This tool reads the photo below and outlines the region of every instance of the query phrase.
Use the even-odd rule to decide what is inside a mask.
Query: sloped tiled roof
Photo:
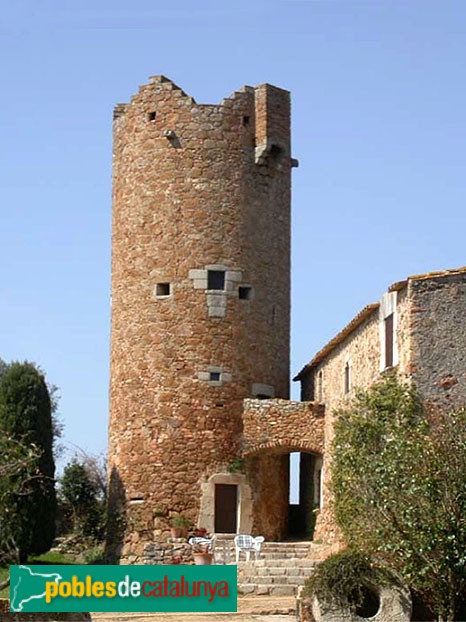
[[[296,381],[300,379],[309,371],[323,360],[341,343],[373,313],[380,307],[379,303],[374,303],[366,306],[331,340],[318,352],[308,364],[304,366],[300,372],[292,379]],[[393,283],[388,289],[388,292],[399,291],[407,286],[409,281],[418,280],[425,280],[453,276],[459,274],[466,273],[466,266],[442,271],[436,271],[418,275],[413,275],[404,280]]]
[[[379,303],[373,303],[365,307],[353,318],[349,324],[344,328],[330,341],[317,353],[314,357],[299,373],[293,380],[299,380],[305,372],[309,370],[320,362],[338,345],[370,316],[380,307]]]

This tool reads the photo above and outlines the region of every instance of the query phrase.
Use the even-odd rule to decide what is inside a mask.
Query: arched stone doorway
[[[316,510],[322,506],[322,456],[314,447],[278,443],[273,446],[258,447],[244,456],[244,469],[252,490],[252,519],[254,532],[265,536],[267,540],[304,539],[312,540],[315,526]],[[299,468],[299,479],[294,483],[296,500],[293,504],[290,499],[290,461],[292,454],[298,454]]]
[[[243,432],[242,455],[244,462],[244,471],[251,486],[253,497],[253,531],[271,540],[306,537],[311,539],[315,520],[315,509],[321,506],[322,457],[324,453],[325,441],[325,411],[322,405],[316,402],[298,402],[281,399],[269,399],[265,400],[245,399],[243,403]],[[290,507],[290,453],[300,453],[299,502]]]

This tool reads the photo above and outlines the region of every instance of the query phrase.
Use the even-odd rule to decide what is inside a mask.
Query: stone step
[[[310,546],[271,545],[268,546],[264,544],[261,548],[261,553],[266,554],[282,554],[288,556],[306,556],[310,554],[311,550]]]
[[[242,584],[254,584],[261,585],[265,584],[284,585],[290,585],[299,586],[304,584],[310,575],[308,574],[306,575],[302,575],[296,576],[292,575],[288,576],[259,576],[241,577],[240,580]]]
[[[307,579],[312,573],[317,563],[314,559],[291,557],[278,559],[263,558],[246,562],[239,562],[238,567],[238,590],[240,594],[261,595],[295,595],[299,586],[304,585]]]
[[[307,558],[310,556],[309,552],[298,552],[289,550],[291,551],[279,551],[275,552],[261,551],[259,555],[259,559],[282,559],[299,558],[297,559]]]
[[[264,553],[261,551],[257,559],[260,560],[278,560],[301,559],[309,559],[312,557],[308,554],[297,554],[293,551],[288,552]],[[241,553],[239,558],[241,563],[246,560],[245,554]],[[230,558],[232,561],[236,559],[234,551],[230,553]],[[250,561],[256,559],[254,555],[255,554],[251,554]]]
[[[288,541],[282,542],[266,541],[262,543],[262,549],[271,549],[294,548],[309,549],[316,545],[313,542],[307,541],[292,542]],[[227,540],[223,539],[218,541],[224,546],[229,546],[234,549],[234,542],[233,538]]]
[[[280,545],[274,544],[276,543],[270,544],[264,543],[261,548],[262,551],[280,552],[284,550],[288,551],[292,551],[309,552],[312,548],[311,546],[295,545],[285,545],[287,544]]]
[[[238,570],[246,569],[265,568],[294,568],[298,567],[309,568],[313,568],[317,562],[311,559],[279,559],[277,560],[263,559],[246,562],[239,562],[238,566]]]
[[[267,564],[277,564],[280,562],[290,563],[291,562],[302,562],[313,561],[311,557],[307,556],[297,556],[290,554],[291,555],[274,554],[264,555],[261,553],[257,559],[252,555],[251,555],[248,563],[244,555],[240,555],[238,564],[249,563],[253,562],[254,563],[264,562]],[[236,558],[233,552],[230,556],[226,556],[227,563],[236,563]],[[224,558],[220,553],[216,552],[216,558],[218,563],[222,563]]]
[[[247,569],[238,571],[238,577],[261,577],[284,576],[309,576],[313,572],[314,568],[309,567],[285,568],[267,568]]]
[[[257,562],[273,563],[275,565],[279,565],[277,562],[281,560],[288,562],[291,560],[310,560],[312,557],[312,547],[310,542],[286,542],[282,543],[278,542],[266,542],[262,545]],[[228,563],[235,563],[236,558],[234,544],[232,540],[225,542],[224,540],[215,552],[217,563],[222,563],[224,559]],[[240,564],[245,563],[246,555],[242,552],[240,555]],[[252,553],[250,557],[250,562],[256,562],[255,555]]]

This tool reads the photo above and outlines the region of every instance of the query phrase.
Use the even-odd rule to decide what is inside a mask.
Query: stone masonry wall
[[[260,452],[270,453],[275,450],[290,451],[308,451],[321,455],[324,448],[324,410],[322,406],[314,402],[302,402],[277,399],[260,400],[256,399],[245,399],[244,403],[243,420],[243,432],[242,455],[247,456]]]
[[[315,399],[325,404],[326,418],[326,433],[330,432],[328,427],[331,423],[329,415],[337,408],[353,396],[356,389],[368,386],[374,382],[379,376],[380,346],[379,333],[379,313],[377,309],[359,326],[320,363],[312,371],[316,395],[304,395],[303,399]],[[349,362],[350,372],[350,391],[345,394],[345,364]],[[317,395],[319,380],[319,375],[322,379],[321,395]]]
[[[304,399],[321,399],[325,407],[325,447],[323,487],[323,506],[318,515],[316,526],[315,539],[332,542],[340,537],[336,528],[331,506],[331,496],[329,488],[331,464],[330,448],[334,438],[335,410],[352,399],[358,389],[366,389],[380,379],[381,363],[381,329],[383,325],[382,306],[375,308],[363,322],[348,334],[320,363],[315,366],[304,381],[302,386]],[[395,293],[396,299],[396,348],[398,355],[397,368],[403,376],[411,372],[411,338],[410,329],[411,323],[410,304],[405,286]],[[345,392],[345,366],[349,364],[349,391]]]
[[[399,375],[405,378],[410,378],[412,373],[412,307],[412,302],[408,294],[408,289],[405,285],[403,288],[397,291],[397,304],[396,308],[397,318],[397,338],[396,336],[398,355],[398,363],[397,368]]]
[[[245,461],[245,470],[248,474],[253,492],[253,535],[263,535],[267,541],[278,541],[287,534],[288,513],[289,505],[289,454],[274,454],[268,453],[253,455]]]
[[[396,296],[396,344],[397,360],[395,365],[399,374],[414,381],[423,400],[444,408],[466,404],[466,289],[466,268],[442,273],[433,273],[411,278],[393,286],[385,296]],[[324,505],[318,517],[315,538],[331,542],[338,539],[332,512],[329,488],[331,461],[330,448],[332,440],[335,420],[333,412],[353,396],[357,388],[366,389],[380,379],[381,363],[384,296],[378,309],[374,309],[371,315],[307,372],[302,380],[302,394],[304,399],[322,398],[325,409]],[[344,378],[346,362],[350,367],[350,391],[346,394]]]
[[[321,382],[321,400],[325,406],[325,451],[323,469],[323,504],[317,515],[314,539],[325,542],[333,542],[341,537],[336,527],[331,505],[331,496],[329,488],[331,464],[330,449],[334,434],[334,410],[354,396],[355,388],[367,386],[375,381],[379,374],[380,349],[379,340],[379,314],[377,308],[366,321],[365,321],[319,365],[313,371],[315,390]],[[348,362],[350,367],[350,391],[345,394],[345,367]]]
[[[423,398],[441,408],[449,408],[466,404],[466,269],[454,273],[436,277],[413,279],[409,281],[409,296],[412,301],[412,347],[413,351],[412,364],[413,378],[418,387]]]
[[[242,454],[245,458],[245,470],[251,483],[253,494],[253,531],[258,535],[262,535],[268,540],[279,540],[288,533],[289,492],[289,452],[311,452],[317,455],[322,455],[324,447],[324,408],[313,402],[301,402],[276,399],[261,400],[255,399],[244,399]]]
[[[179,512],[196,524],[199,518],[202,482],[215,472],[225,472],[240,453],[243,400],[264,387],[273,395],[287,399],[289,386],[290,202],[290,122],[289,93],[273,86],[245,87],[217,105],[199,105],[168,79],[156,75],[128,103],[116,106],[114,125],[111,366],[109,446],[110,489],[118,491],[122,513],[120,550],[125,558],[142,556],[147,542],[166,542],[169,519]]]

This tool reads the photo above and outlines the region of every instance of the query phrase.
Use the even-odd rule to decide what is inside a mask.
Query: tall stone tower
[[[112,496],[124,501],[123,555],[137,560],[147,542],[166,539],[167,522],[176,512],[215,532],[254,531],[255,492],[247,474],[236,473],[241,454],[243,398],[289,397],[290,251],[290,115],[289,93],[273,86],[244,87],[217,105],[200,105],[167,78],[156,75],[126,104],[117,105],[114,115],[111,389],[109,464]]]

